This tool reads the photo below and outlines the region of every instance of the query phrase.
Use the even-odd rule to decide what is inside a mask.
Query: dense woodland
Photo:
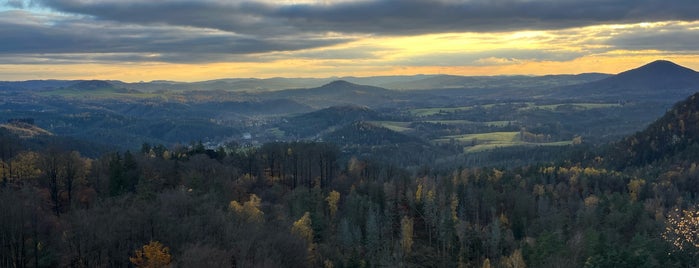
[[[144,144],[140,150],[109,153],[97,158],[86,158],[62,144],[46,140],[42,150],[6,130],[0,134],[1,180],[0,192],[0,266],[7,267],[151,267],[167,264],[183,267],[516,267],[694,267],[698,265],[697,207],[699,188],[699,170],[696,155],[699,116],[699,97],[690,97],[646,130],[606,148],[589,148],[552,163],[531,164],[513,168],[464,166],[455,161],[450,168],[423,167],[408,169],[375,159],[345,156],[335,144],[318,142],[277,142],[255,147],[242,147],[231,144],[212,151],[199,143],[172,147]],[[660,148],[657,142],[668,137],[675,142]]]

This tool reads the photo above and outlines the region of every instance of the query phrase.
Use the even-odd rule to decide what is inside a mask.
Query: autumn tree
[[[305,240],[308,246],[307,251],[308,249],[309,259],[308,261],[311,265],[314,261],[314,257],[315,245],[313,241],[314,234],[313,233],[311,217],[309,212],[305,212],[303,216],[298,220],[294,222],[291,228],[291,233]]]
[[[16,179],[18,183],[24,183],[25,181],[37,179],[41,174],[41,169],[39,169],[39,159],[40,155],[35,152],[23,152],[18,154],[12,159],[8,165],[8,170],[9,178]]]
[[[291,230],[292,233],[298,236],[306,241],[309,245],[313,243],[313,230],[311,224],[312,224],[310,214],[309,212],[305,212],[303,216],[298,220],[293,223]]]
[[[526,268],[526,264],[523,257],[522,253],[520,249],[516,249],[510,256],[506,256],[501,259],[501,267],[512,268]]]
[[[695,206],[695,207],[680,211],[679,209],[675,209],[669,216],[666,223],[666,228],[662,236],[667,241],[681,251],[697,252],[699,249],[699,206]]]
[[[250,200],[245,202],[241,204],[237,201],[231,201],[229,205],[230,209],[243,219],[248,222],[255,222],[259,223],[263,222],[264,218],[264,213],[260,210],[261,200],[256,194],[250,194]]]
[[[407,216],[404,216],[401,221],[401,239],[400,244],[404,254],[408,254],[411,252],[413,243],[413,220]]]
[[[130,262],[134,264],[137,267],[153,268],[164,267],[168,267],[172,261],[170,253],[170,249],[157,241],[151,241],[142,247],[142,249],[136,249],[134,257],[129,258]]]
[[[327,201],[330,212],[331,219],[334,219],[337,211],[338,209],[338,204],[340,197],[340,193],[334,190],[329,193],[327,198],[325,200]]]

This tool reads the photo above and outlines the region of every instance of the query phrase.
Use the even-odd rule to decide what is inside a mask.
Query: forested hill
[[[637,68],[629,70],[607,78],[596,81],[563,87],[555,92],[553,96],[564,98],[587,99],[598,99],[632,101],[653,101],[668,102],[672,103],[680,101],[688,96],[699,90],[699,73],[691,69],[681,66],[669,61],[662,60],[658,60]]]
[[[375,120],[379,119],[381,115],[375,111],[364,106],[345,105],[343,106],[335,106],[311,112],[286,118],[286,122],[281,124],[280,128],[289,134],[293,135],[300,138],[306,138],[333,130],[330,128],[339,128],[356,121]]]
[[[663,160],[696,159],[699,154],[699,93],[696,93],[683,101],[678,103],[661,118],[656,121],[644,130],[626,138],[622,141],[614,145],[614,149],[609,152],[609,159],[617,166],[637,166],[652,163],[656,161]]]

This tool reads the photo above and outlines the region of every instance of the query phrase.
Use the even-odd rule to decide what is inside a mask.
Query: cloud
[[[6,0],[4,1],[6,6],[14,8],[25,8],[25,4],[23,0]]]
[[[100,19],[142,24],[161,24],[210,28],[251,35],[311,33],[327,32],[362,33],[389,35],[401,35],[443,32],[474,32],[507,31],[527,29],[557,29],[602,24],[668,20],[692,21],[699,19],[699,6],[695,0],[590,0],[586,1],[570,0],[440,0],[435,1],[415,0],[393,0],[349,1],[296,4],[277,4],[273,1],[233,1],[213,0],[191,1],[178,0],[152,1],[118,0],[89,1],[77,0],[37,0],[44,5],[63,12],[88,15]]]
[[[618,49],[633,50],[654,50],[670,52],[678,52],[697,53],[699,49],[697,45],[697,40],[699,40],[699,23],[672,23],[670,24],[653,27],[644,27],[640,26],[627,29],[611,37],[606,43],[611,46]]]
[[[522,30],[555,30],[561,32],[586,26],[661,21],[699,21],[699,4],[694,0],[461,0],[353,0],[333,1],[307,0],[286,1],[268,0],[233,1],[225,0],[160,0],[156,1],[126,0],[4,0],[0,5],[24,10],[0,11],[0,57],[8,61],[39,63],[53,60],[60,63],[82,62],[156,62],[189,63],[237,61],[262,62],[289,57],[321,60],[378,59],[391,52],[380,44],[365,43],[363,47],[353,47],[348,43],[368,37],[390,37],[442,33],[498,33]],[[499,48],[476,52],[438,51],[425,55],[390,57],[393,62],[416,66],[421,64],[449,66],[497,64],[497,59],[566,61],[592,51],[583,42],[593,42],[601,46],[680,51],[694,51],[692,41],[699,37],[695,30],[689,31],[679,26],[662,33],[638,30],[595,40],[573,34],[558,36],[572,40],[550,40],[554,42],[580,43],[580,51],[573,52],[562,49]],[[662,42],[677,37],[677,42]]]
[[[496,65],[506,65],[517,64],[521,62],[521,60],[510,58],[489,57],[485,58],[482,58],[475,61],[475,63],[485,66]]]
[[[197,62],[221,61],[231,57],[276,51],[291,51],[332,45],[349,41],[348,39],[339,37],[332,38],[309,35],[299,39],[271,36],[253,37],[217,30],[165,25],[155,25],[119,24],[109,21],[102,21],[63,15],[37,15],[27,11],[0,11],[0,35],[4,39],[0,44],[0,54],[71,54],[104,53],[118,61],[119,55],[128,55],[120,60],[131,61]]]
[[[575,59],[584,55],[582,52],[564,51],[552,51],[541,49],[500,49],[496,50],[469,52],[464,52],[434,53],[412,56],[397,61],[396,63],[400,65],[415,66],[423,66],[427,65],[438,66],[485,66],[494,65],[513,64],[524,61],[567,61]]]

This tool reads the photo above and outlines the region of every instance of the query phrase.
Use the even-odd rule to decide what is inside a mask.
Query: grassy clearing
[[[477,152],[499,148],[515,146],[561,146],[570,145],[572,141],[563,141],[543,143],[537,143],[525,142],[520,139],[520,132],[491,132],[489,133],[483,133],[462,135],[450,136],[446,136],[439,139],[433,140],[433,142],[440,143],[447,143],[453,140],[466,146],[463,152],[468,153]]]
[[[413,130],[414,129],[408,127],[412,123],[410,122],[388,121],[368,121],[368,123],[369,123],[383,127],[384,127],[393,131],[400,132],[404,132]]]
[[[574,109],[579,110],[600,109],[605,108],[621,107],[621,105],[617,103],[564,103],[554,104],[538,105],[532,102],[523,102],[519,103],[510,103],[514,105],[521,104],[526,106],[518,109],[521,111],[536,109],[554,111],[558,109],[562,106],[570,106]],[[408,112],[413,116],[420,117],[424,117],[457,112],[471,110],[477,107],[488,109],[500,104],[492,103],[494,104],[476,105],[472,106],[452,107],[422,108],[412,109]]]
[[[285,131],[281,130],[280,129],[275,127],[276,128],[271,128],[266,130],[267,133],[274,136],[275,137],[279,138],[283,138],[285,135]]]
[[[497,127],[503,127],[508,125],[509,124],[513,124],[517,122],[513,121],[492,121],[480,122],[465,120],[428,120],[426,121],[418,121],[420,122],[431,123],[435,124],[456,125],[474,125],[474,124],[486,126]]]
[[[509,124],[513,124],[517,122],[511,121],[496,121],[478,122],[466,120],[428,120],[424,121],[414,121],[417,123],[430,123],[434,124],[457,125],[479,125],[493,127],[504,127]],[[402,132],[412,131],[415,130],[409,126],[414,122],[391,121],[368,121],[368,123],[387,128],[393,131]]]
[[[442,113],[451,113],[459,111],[466,111],[474,108],[470,106],[466,106],[468,107],[463,107],[441,108],[423,108],[413,109],[408,112],[412,115],[419,117],[423,117],[435,115]]]
[[[606,108],[621,107],[621,105],[617,103],[563,103],[561,104],[539,105],[529,105],[526,107],[519,109],[522,110],[540,109],[545,110],[554,111],[558,109],[562,106],[569,106],[576,110],[582,110],[599,109]]]
[[[478,122],[466,120],[427,120],[423,121],[417,121],[420,122],[436,124],[455,125],[464,125],[481,124],[481,122]]]
[[[489,109],[493,107],[498,104],[486,104],[482,105],[467,106],[457,107],[449,107],[427,108],[422,108],[412,109],[408,112],[413,116],[420,117],[424,117],[428,116],[437,115],[441,113],[452,113],[462,111],[467,111],[478,107],[486,109]]]

